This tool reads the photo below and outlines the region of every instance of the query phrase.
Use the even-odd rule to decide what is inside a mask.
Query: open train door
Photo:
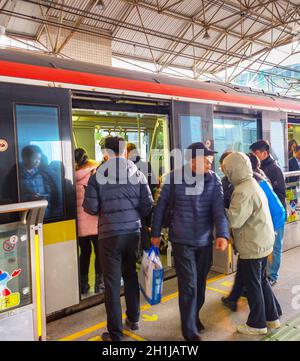
[[[42,199],[48,200],[43,229],[44,233],[46,308],[47,315],[75,304],[79,303],[78,262],[78,256],[76,236],[74,179],[73,162],[73,156],[70,121],[70,97],[69,90],[22,84],[0,83],[0,142],[1,146],[0,159],[0,198],[2,204],[7,204]],[[1,223],[9,221],[1,219]]]

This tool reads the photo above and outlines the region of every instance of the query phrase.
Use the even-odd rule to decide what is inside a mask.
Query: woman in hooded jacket
[[[267,197],[259,185],[254,179],[250,159],[245,154],[238,152],[234,152],[226,157],[223,164],[224,173],[232,184],[234,188],[229,208],[227,213],[230,225],[233,235],[234,245],[239,254],[239,270],[242,281],[246,288],[250,312],[246,323],[238,327],[238,332],[245,334],[252,334],[259,335],[267,333],[267,327],[272,328],[280,328],[279,315],[280,317],[279,304],[274,295],[267,278],[267,262],[268,256],[272,253],[275,237],[273,225]]]
[[[76,183],[77,209],[78,230],[80,253],[80,274],[81,294],[87,294],[90,287],[88,277],[90,260],[92,249],[92,243],[95,253],[95,293],[103,292],[104,286],[98,247],[98,216],[91,215],[85,212],[82,206],[86,188],[91,175],[95,174],[98,164],[93,160],[89,159],[86,151],[82,148],[77,148],[75,151],[76,173],[75,171]]]

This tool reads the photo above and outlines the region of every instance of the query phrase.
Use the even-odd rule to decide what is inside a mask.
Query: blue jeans
[[[279,274],[279,269],[281,264],[282,252],[282,248],[284,233],[284,227],[277,229],[276,232],[275,242],[274,244],[272,256],[272,262],[268,262],[268,277],[273,281],[277,281]]]

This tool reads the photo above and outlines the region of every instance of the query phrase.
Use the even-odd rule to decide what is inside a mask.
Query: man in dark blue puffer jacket
[[[154,212],[152,226],[152,244],[159,247],[161,230],[164,220],[164,215],[171,203],[169,236],[173,248],[175,267],[178,279],[179,303],[183,336],[187,340],[193,341],[202,340],[199,334],[204,328],[199,318],[199,311],[204,303],[205,295],[206,279],[212,263],[213,243],[215,227],[216,248],[222,250],[226,249],[229,236],[228,222],[225,213],[222,185],[218,176],[210,170],[214,152],[206,147],[202,142],[190,144],[186,153],[186,159],[188,163],[181,168],[171,172],[166,178],[163,186]],[[171,197],[175,198],[170,202]],[[182,183],[177,181],[182,179]]]
[[[120,301],[120,280],[123,275],[125,290],[125,298],[127,309],[126,325],[133,330],[138,329],[139,313],[140,315],[139,287],[136,269],[137,252],[140,236],[141,218],[145,217],[152,211],[153,199],[146,178],[137,168],[134,163],[126,159],[126,143],[123,138],[115,137],[107,137],[105,143],[108,160],[99,167],[95,175],[91,176],[85,193],[83,205],[85,211],[91,214],[99,214],[99,251],[105,286],[105,304],[107,315],[107,327],[109,332],[102,335],[103,340],[121,341],[123,338],[122,313]]]

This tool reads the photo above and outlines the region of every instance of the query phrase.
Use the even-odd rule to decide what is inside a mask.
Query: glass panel
[[[300,220],[300,184],[299,177],[291,177],[286,179],[286,193],[287,215],[287,223],[289,223]]]
[[[20,201],[30,201],[44,199],[48,200],[48,205],[45,215],[46,219],[63,216],[64,212],[63,201],[63,191],[62,187],[63,167],[62,160],[61,141],[59,132],[58,107],[22,105],[16,105],[16,118],[19,153],[18,152],[19,161],[18,167],[19,177]]]
[[[186,152],[185,151],[189,145],[195,142],[198,142],[202,140],[202,131],[201,118],[200,116],[188,115],[180,115],[179,118],[180,127],[181,141],[181,148],[182,152]]]
[[[284,136],[284,124],[280,122],[272,121],[271,120],[270,125],[271,147],[270,152],[273,157],[278,163],[282,169],[284,169],[283,168],[285,164],[285,157]]]
[[[226,151],[232,151],[249,152],[249,147],[253,142],[257,140],[257,120],[252,118],[246,119],[240,119],[236,117],[232,116],[215,115],[213,124],[214,132],[214,148],[218,153],[215,157],[215,164],[216,172],[221,176],[221,172],[219,169],[219,160],[222,154]]]
[[[12,223],[10,224],[0,226],[0,313],[12,308],[24,306],[31,303],[31,278],[29,254],[29,242],[27,238],[27,234],[26,225],[19,223]]]

